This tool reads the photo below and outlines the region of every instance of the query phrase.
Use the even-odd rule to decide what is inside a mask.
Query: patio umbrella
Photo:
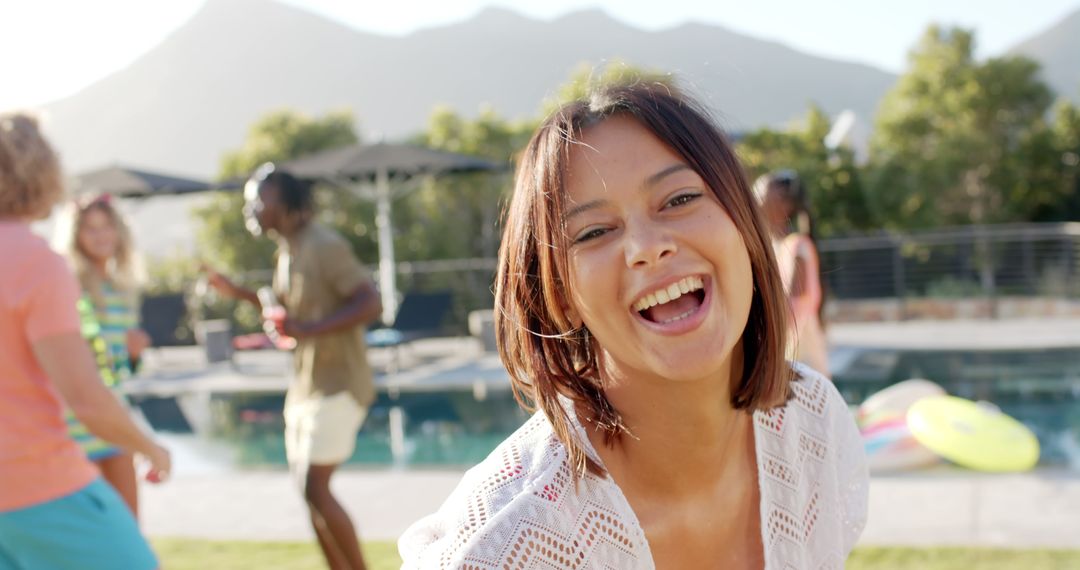
[[[89,193],[107,193],[118,197],[143,198],[159,195],[198,192],[211,189],[211,185],[205,181],[135,168],[114,165],[82,173],[73,178],[73,189],[76,194]]]
[[[436,150],[409,144],[377,143],[368,145],[358,144],[317,153],[285,163],[281,166],[297,177],[310,180],[322,180],[347,188],[362,197],[374,200],[376,204],[376,223],[379,253],[379,282],[383,311],[383,322],[392,323],[397,310],[395,258],[392,237],[392,201],[413,189],[417,185],[407,183],[420,177],[469,172],[504,170],[506,166],[486,159]]]

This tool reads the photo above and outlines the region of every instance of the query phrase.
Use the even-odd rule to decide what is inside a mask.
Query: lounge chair
[[[416,340],[445,335],[445,320],[450,313],[452,305],[452,295],[449,290],[427,293],[407,293],[399,307],[392,326],[372,329],[366,333],[365,339],[369,347],[393,348],[393,365],[395,370],[400,367],[400,351],[402,347]]]

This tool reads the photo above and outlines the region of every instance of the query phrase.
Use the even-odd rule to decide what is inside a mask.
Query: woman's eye
[[[700,197],[701,193],[689,192],[691,193],[686,193],[680,194],[670,199],[665,205],[668,207],[674,207],[686,204]]]
[[[579,235],[574,241],[575,244],[582,243],[596,238],[601,236],[608,231],[604,228],[594,228],[586,231]]]

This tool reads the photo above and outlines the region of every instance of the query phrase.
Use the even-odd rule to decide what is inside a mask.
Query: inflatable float
[[[914,438],[907,425],[907,412],[912,405],[924,398],[945,395],[945,390],[934,382],[923,379],[910,379],[893,385],[870,396],[857,410],[856,419],[861,431],[870,472],[881,472],[911,470],[933,465],[941,461],[937,455]]]
[[[1031,430],[990,404],[949,396],[931,396],[914,403],[907,412],[907,427],[918,442],[935,453],[963,467],[987,472],[1018,472],[1030,470],[1037,463],[1040,451],[1038,442]]]

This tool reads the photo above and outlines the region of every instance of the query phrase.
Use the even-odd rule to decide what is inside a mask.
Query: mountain
[[[531,117],[581,62],[600,64],[617,58],[635,65],[675,72],[681,83],[712,107],[727,127],[734,130],[781,125],[804,114],[811,101],[833,114],[849,108],[869,120],[881,96],[896,77],[873,67],[807,55],[777,43],[755,39],[717,26],[690,23],[658,32],[639,31],[595,10],[576,12],[550,22],[534,20],[504,9],[488,9],[461,23],[418,31],[404,37],[387,37],[360,32],[308,12],[268,0],[209,0],[192,19],[126,68],[104,78],[71,97],[48,105],[50,131],[72,171],[117,161],[195,175],[214,175],[223,152],[241,145],[249,125],[267,111],[288,106],[314,115],[345,106],[354,110],[364,134],[398,139],[423,129],[434,106],[445,104],[470,117],[486,104],[509,118]]]
[[[1048,29],[1022,42],[1011,49],[1009,53],[1027,56],[1039,62],[1042,66],[1043,78],[1059,96],[1070,98],[1074,101],[1080,102],[1080,7]]]

